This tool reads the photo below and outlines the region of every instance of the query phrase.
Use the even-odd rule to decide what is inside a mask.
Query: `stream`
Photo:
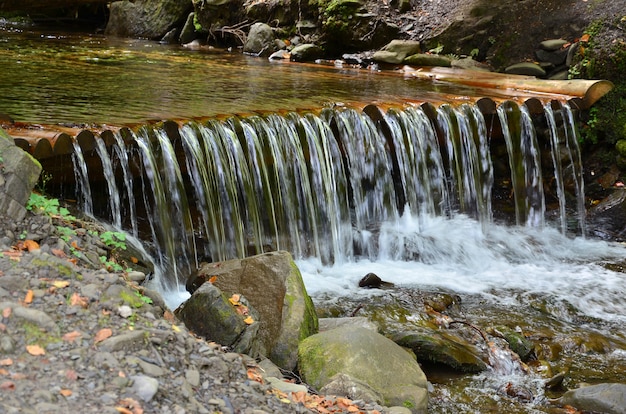
[[[388,333],[432,323],[424,305],[438,294],[456,298],[454,306],[437,313],[463,324],[455,330],[479,331],[500,350],[508,349],[499,332],[505,327],[522,334],[534,344],[534,356],[521,365],[502,350],[501,360],[479,374],[467,374],[424,364],[431,385],[429,413],[560,412],[548,401],[583,383],[626,382],[626,266],[624,245],[584,237],[584,217],[577,216],[580,202],[565,199],[565,183],[558,187],[559,214],[547,212],[542,185],[511,202],[514,213],[501,214],[491,202],[492,188],[504,187],[497,195],[512,193],[510,180],[500,177],[497,157],[485,154],[492,137],[482,125],[467,124],[481,134],[471,155],[450,146],[448,157],[432,155],[440,149],[433,133],[420,171],[429,173],[429,191],[410,197],[424,181],[392,166],[383,144],[376,150],[376,118],[351,112],[357,103],[378,104],[419,100],[469,102],[461,111],[438,107],[438,116],[404,109],[379,115],[390,125],[411,116],[430,122],[447,119],[452,126],[471,114],[472,103],[484,91],[370,70],[320,65],[301,65],[249,57],[239,53],[210,49],[193,51],[143,40],[115,39],[84,33],[53,33],[25,28],[0,28],[1,85],[0,111],[23,123],[81,127],[114,125],[130,127],[180,118],[176,138],[186,145],[184,159],[193,159],[191,148],[211,134],[209,142],[218,142],[217,136],[245,138],[269,161],[266,166],[224,155],[239,140],[225,140],[210,163],[224,162],[223,170],[190,186],[195,163],[167,153],[168,128],[157,126],[128,132],[136,148],[126,148],[119,134],[108,152],[101,137],[94,138],[100,147],[86,156],[106,160],[112,174],[132,170],[122,152],[144,159],[140,164],[162,174],[162,183],[128,176],[125,180],[91,182],[85,165],[83,184],[67,184],[59,195],[85,199],[87,186],[93,194],[81,208],[143,239],[156,262],[182,270],[177,279],[161,286],[171,308],[187,297],[182,288],[188,269],[207,256],[222,260],[241,254],[251,237],[258,253],[266,246],[292,251],[320,316],[367,316]],[[220,217],[201,218],[194,201],[218,191],[211,187],[225,171],[243,171],[244,166],[276,187],[247,188],[237,176],[229,185],[269,199],[280,192],[281,197],[268,213],[259,200],[258,213],[251,214],[251,204],[220,201]],[[340,121],[351,131],[370,128],[374,136],[365,146],[373,160],[356,180],[360,153],[350,154],[346,140],[338,141],[343,153],[319,145],[321,168],[315,169],[311,158],[299,160],[315,152],[313,141],[338,133]],[[519,181],[540,182],[538,154],[530,154]],[[357,282],[371,272],[394,285],[386,289],[360,289]],[[300,150],[300,140],[269,140],[275,130],[307,134],[307,151]],[[381,184],[382,195],[363,195],[363,205],[356,205],[356,188]],[[140,209],[128,201],[155,194],[162,184],[163,205],[148,200]],[[293,170],[270,180],[278,162],[294,163]],[[299,149],[281,154],[267,151],[268,142]],[[565,373],[560,387],[548,390],[543,385],[558,373]],[[281,210],[298,212],[298,231],[294,230],[292,215],[282,219]],[[340,176],[350,156],[357,160],[344,180]],[[334,188],[315,187],[330,176],[337,180]],[[150,153],[165,154],[152,165],[146,161]],[[276,232],[282,226],[296,233],[292,238]],[[201,125],[185,121],[193,119],[220,119]],[[161,230],[154,217],[171,218]],[[210,239],[219,222],[224,234]],[[446,184],[451,176],[461,193]],[[404,187],[400,191],[396,175],[402,175]],[[106,202],[118,191],[117,204]],[[501,110],[501,123],[512,119]],[[311,175],[308,190],[301,184]],[[458,160],[456,174],[449,164]],[[331,111],[317,115],[320,107]]]

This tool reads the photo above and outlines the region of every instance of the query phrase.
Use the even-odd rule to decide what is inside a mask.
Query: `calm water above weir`
[[[501,105],[488,124],[469,96],[485,96],[482,91],[361,70],[272,62],[235,53],[190,50],[138,40],[109,39],[99,36],[0,30],[0,111],[22,122],[52,124],[139,124],[153,119],[203,118],[261,111],[262,115],[228,117],[201,123],[159,124],[116,132],[106,141],[96,134],[90,138],[96,145],[84,152],[76,143],[76,197],[83,209],[154,243],[146,244],[170,277],[158,275],[169,304],[176,306],[188,272],[203,256],[222,259],[243,255],[250,247],[259,252],[279,246],[295,255],[308,289],[321,312],[334,314],[389,312],[394,318],[377,320],[392,329],[401,318],[405,331],[430,324],[421,319],[425,303],[415,299],[423,291],[460,295],[462,305],[456,318],[476,326],[505,348],[497,332],[504,326],[522,333],[534,343],[536,357],[527,372],[493,367],[480,375],[432,374],[431,413],[563,412],[547,401],[563,391],[545,391],[544,384],[554,373],[567,372],[563,385],[571,389],[583,382],[626,382],[626,338],[622,328],[626,318],[626,285],[623,270],[624,245],[573,237],[584,232],[583,191],[576,138],[569,106],[541,106],[534,112],[512,101]],[[440,101],[442,94],[451,94],[468,105],[443,105],[362,111],[351,108],[310,113],[268,113],[329,106],[337,102]],[[397,285],[388,291],[357,289],[358,279],[370,271]],[[508,385],[530,391],[530,401],[507,393]],[[496,208],[507,203],[512,220],[505,223]],[[491,125],[501,124],[497,138]],[[83,164],[77,153],[93,162]],[[545,135],[536,136],[539,123]],[[143,235],[138,222],[149,228]],[[499,139],[499,153],[491,145]],[[550,173],[550,185],[541,182]],[[133,175],[131,165],[142,169]]]
[[[95,35],[34,32],[27,29],[0,30],[0,86],[0,110],[19,122],[53,124],[60,123],[117,125],[159,119],[206,117],[222,114],[302,108],[316,108],[333,103],[391,101],[417,98],[424,99],[430,92],[463,93],[463,88],[438,85],[415,79],[405,79],[401,76],[380,76],[377,72],[347,68],[341,70],[320,65],[299,65],[246,56],[237,51],[209,50],[196,51],[142,40],[111,38]]]

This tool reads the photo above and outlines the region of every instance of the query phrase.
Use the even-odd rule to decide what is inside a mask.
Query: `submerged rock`
[[[461,372],[480,372],[486,369],[487,365],[481,356],[480,350],[475,346],[458,337],[454,337],[447,333],[431,330],[422,329],[418,331],[402,332],[396,333],[391,336],[392,340],[401,346],[409,348],[415,352],[418,360],[443,364]]]
[[[581,411],[611,414],[622,414],[626,413],[626,384],[614,383],[605,383],[584,387],[568,391],[560,398],[559,402],[564,405],[570,405]]]

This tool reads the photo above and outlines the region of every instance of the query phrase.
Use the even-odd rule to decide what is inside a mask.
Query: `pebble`
[[[158,380],[148,376],[140,375],[135,376],[131,376],[130,378],[133,382],[131,391],[141,398],[144,401],[150,401],[156,394],[159,388],[159,384]]]

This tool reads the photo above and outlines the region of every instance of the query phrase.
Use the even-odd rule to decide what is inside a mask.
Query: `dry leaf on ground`
[[[59,393],[65,397],[68,397],[72,395],[72,391],[68,389],[61,389]]]
[[[4,308],[2,312],[2,317],[5,318],[9,318],[12,312],[12,308],[10,307],[6,307],[8,308]]]
[[[27,345],[26,347],[27,351],[30,355],[37,356],[45,355],[46,352],[45,351],[41,346],[37,345]]]
[[[96,334],[94,338],[94,342],[97,343],[102,341],[112,336],[112,330],[108,328],[103,328]]]
[[[69,342],[71,343],[83,335],[80,332],[76,331],[72,331],[63,335],[62,339],[67,342]]]
[[[13,364],[13,360],[11,358],[8,358],[0,360],[0,366],[9,366]]]
[[[28,290],[24,299],[24,304],[28,304],[32,303],[34,295],[33,291],[32,290]]]
[[[74,292],[71,297],[70,300],[70,305],[73,306],[79,306],[83,308],[87,308],[88,306],[88,302],[87,298],[83,297],[81,297],[78,293]]]

